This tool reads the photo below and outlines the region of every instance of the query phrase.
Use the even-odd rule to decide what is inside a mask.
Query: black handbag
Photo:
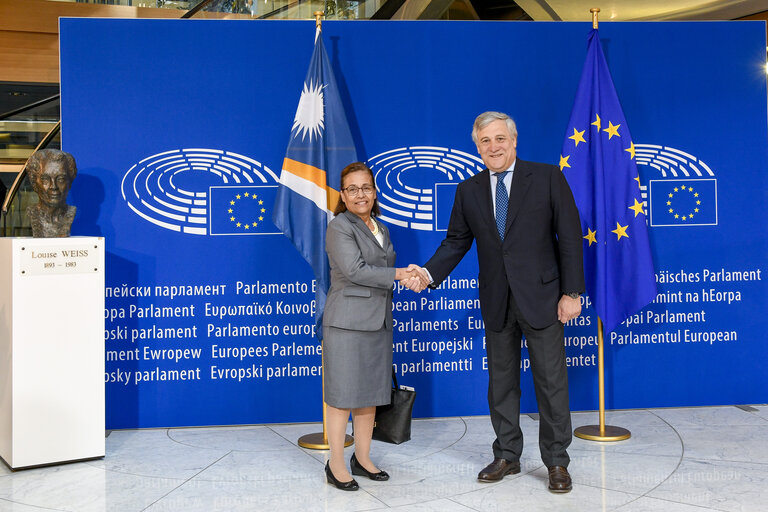
[[[391,404],[377,406],[372,438],[376,440],[396,444],[400,444],[411,439],[411,423],[412,411],[416,395],[415,391],[411,389],[400,389],[397,383],[397,379],[393,368],[392,376],[393,386],[391,393]]]

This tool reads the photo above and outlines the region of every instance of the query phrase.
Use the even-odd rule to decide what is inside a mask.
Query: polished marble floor
[[[465,417],[417,420],[413,423],[412,440],[398,446],[373,442],[372,458],[392,475],[387,483],[359,479],[361,491],[344,493],[326,484],[323,469],[328,452],[298,448],[296,441],[300,436],[322,429],[316,424],[113,431],[107,438],[105,459],[13,472],[0,462],[0,511],[29,512],[45,510],[83,512],[196,511],[374,511],[379,510],[456,512],[479,511],[604,511],[641,512],[768,511],[768,404],[749,407],[716,407],[619,411],[607,413],[607,423],[630,429],[633,437],[617,443],[596,443],[575,438],[570,450],[574,490],[567,494],[552,494],[546,490],[546,471],[538,457],[536,417],[523,416],[521,420],[526,440],[521,473],[492,484],[477,482],[476,473],[491,460],[492,429],[488,417]],[[597,413],[573,413],[573,426],[597,423]]]

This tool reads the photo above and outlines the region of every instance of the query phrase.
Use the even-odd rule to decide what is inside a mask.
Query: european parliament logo
[[[426,146],[411,146],[386,151],[367,160],[367,165],[373,170],[378,191],[378,202],[382,211],[381,220],[394,225],[424,231],[443,231],[447,229],[456,189],[460,182],[483,170],[485,166],[480,158],[462,151],[442,147]]]
[[[648,186],[643,192],[643,196],[649,206],[649,222],[651,227],[712,226],[718,224],[717,182],[714,173],[706,163],[691,154],[666,146],[643,144],[635,144],[635,153],[638,166],[646,166],[646,170],[661,179],[649,179]]]
[[[137,216],[163,229],[193,235],[232,235],[281,234],[272,222],[272,211],[278,179],[274,172],[265,165],[248,157],[231,152],[214,149],[193,148],[167,151],[146,157],[131,167],[124,176],[121,185],[123,199],[127,205]]]

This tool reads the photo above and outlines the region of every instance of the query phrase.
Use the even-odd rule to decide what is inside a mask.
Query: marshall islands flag
[[[273,211],[273,222],[290,240],[305,260],[311,265],[316,281],[316,325],[318,338],[322,337],[322,316],[330,283],[329,265],[325,249],[326,229],[338,201],[341,170],[347,165],[358,160],[357,154],[330,63],[324,48],[322,36],[318,28],[315,40],[315,46],[293,123],[280,178]]]

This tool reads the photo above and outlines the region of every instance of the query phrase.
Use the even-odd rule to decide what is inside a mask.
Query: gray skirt
[[[392,375],[392,352],[393,334],[392,330],[383,328],[377,331],[357,331],[323,326],[323,371],[325,402],[330,406],[343,409],[366,407],[389,404],[391,399]]]

